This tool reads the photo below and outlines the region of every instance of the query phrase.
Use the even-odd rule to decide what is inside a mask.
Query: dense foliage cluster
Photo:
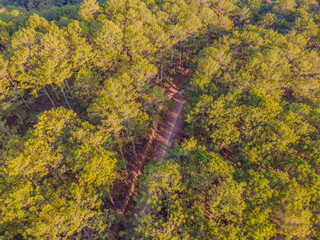
[[[318,29],[317,2],[302,3],[275,1],[266,13],[261,13],[262,8],[251,12],[257,14],[254,19],[241,27],[235,29],[213,41],[194,58],[195,72],[189,82],[185,120],[185,139],[180,146],[176,145],[168,160],[159,164],[151,163],[143,181],[134,220],[130,226],[134,229],[130,234],[138,238],[157,239],[319,239],[320,225],[319,193],[320,189],[320,146],[319,137],[320,109],[319,100],[320,61],[318,49]]]
[[[31,0],[22,1],[0,0],[0,239],[210,239],[320,239],[320,103],[319,6],[317,0],[247,0],[109,0],[99,3],[95,0],[73,1]],[[134,199],[135,207],[120,221],[113,210],[114,202],[114,182],[138,155],[137,145],[148,133],[153,121],[161,120],[159,108],[167,102],[160,88],[177,74],[177,66],[190,66],[194,72],[185,89],[186,108],[184,134],[176,143],[167,160],[161,162],[149,161],[139,182],[139,190]],[[112,227],[120,222],[122,227],[116,231]]]

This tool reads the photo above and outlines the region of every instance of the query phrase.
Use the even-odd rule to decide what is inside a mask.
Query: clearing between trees
[[[175,105],[171,108],[169,110],[160,133],[157,140],[158,140],[153,156],[154,159],[161,161],[167,156],[167,152],[171,147],[175,138],[178,137],[178,136],[182,129],[183,121],[183,114],[184,106],[185,102],[182,95],[184,91],[180,89],[179,91],[174,94],[172,99]]]
[[[142,144],[135,161],[127,167],[127,173],[125,178],[121,179],[121,182],[116,182],[114,186],[114,192],[112,197],[114,200],[114,210],[117,215],[122,216],[127,212],[131,201],[136,189],[136,181],[139,175],[141,175],[148,156],[152,155],[152,158],[161,161],[167,156],[167,150],[171,148],[173,142],[179,135],[182,129],[183,121],[183,113],[185,101],[183,99],[183,91],[181,87],[184,83],[186,79],[190,77],[191,73],[190,69],[181,69],[181,73],[167,86],[162,87],[163,93],[173,101],[173,106],[169,109],[164,121],[162,127],[159,127],[157,122],[153,124],[153,128],[151,132]],[[112,232],[118,232],[119,224],[115,224]],[[155,148],[153,154],[150,154],[151,149],[155,142]]]

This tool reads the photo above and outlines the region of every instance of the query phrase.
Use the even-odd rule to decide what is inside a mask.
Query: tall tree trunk
[[[180,67],[182,67],[182,50],[181,43],[180,41],[179,48],[179,54],[180,60],[179,58],[180,62]]]
[[[132,139],[132,143],[133,151],[136,158],[137,155],[135,146],[134,139],[132,132],[132,129],[130,121],[128,114],[127,108],[126,107],[125,112],[129,128],[130,134]],[[130,90],[127,84],[126,87],[128,90],[129,96],[130,94]]]
[[[4,125],[0,124],[0,126],[7,136],[10,136],[9,132],[7,131]]]
[[[89,240],[90,238],[90,240],[93,239],[89,234],[85,227],[83,228],[82,229],[87,236]]]
[[[161,63],[160,73],[161,85],[162,87],[163,85],[163,63]]]
[[[58,101],[61,101],[59,96],[52,83],[50,84],[56,96]]]
[[[183,45],[182,44],[182,49],[181,58],[183,62],[184,53],[184,49],[185,49]],[[181,64],[186,65],[184,63]]]
[[[131,131],[130,130],[132,139],[131,142],[132,140],[133,151],[135,156],[137,156],[136,148],[135,147],[134,138]]]
[[[68,106],[69,110],[71,110],[71,107],[68,100],[66,95],[64,91],[62,86],[60,86],[61,92],[62,92],[66,102]]]
[[[118,142],[119,146],[119,149],[122,159],[126,159],[124,157],[124,155],[122,147],[122,143],[121,146]]]
[[[113,205],[114,207],[115,205],[115,204],[111,195],[110,196],[110,192],[108,192],[109,197],[111,202]]]
[[[9,80],[13,87],[16,88],[17,88],[16,85],[13,80],[9,72],[8,77],[9,75]],[[30,107],[27,103],[23,97],[19,92],[18,94],[21,98],[28,109],[30,109]]]
[[[17,113],[15,113],[16,116],[22,121],[23,121],[22,117]]]
[[[174,55],[174,48],[172,48],[172,53],[171,54],[172,60],[172,64],[174,68],[174,72],[175,72],[175,68]]]
[[[134,139],[132,132],[131,124],[128,116],[127,111],[126,112],[127,120],[129,127],[129,129],[132,140],[131,139],[134,154],[136,158],[137,155],[135,146]]]
[[[46,89],[51,97],[53,99],[54,99],[54,95],[49,86],[47,89],[46,87]]]
[[[30,110],[30,107],[25,100],[21,94],[18,94],[21,98],[24,103],[29,110]]]
[[[50,101],[53,107],[56,108],[56,107],[52,99],[49,94],[45,88],[44,86],[43,89],[45,93]]]
[[[64,79],[64,82],[68,89],[69,91],[70,89],[70,87],[67,79]]]

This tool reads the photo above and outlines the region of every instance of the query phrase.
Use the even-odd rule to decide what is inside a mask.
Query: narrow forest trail
[[[181,74],[176,78],[174,84],[169,88],[167,92],[165,92],[166,96],[171,96],[171,100],[173,101],[173,107],[170,108],[163,123],[163,125],[158,136],[156,146],[152,156],[155,160],[163,161],[167,155],[169,150],[172,146],[174,140],[178,137],[182,130],[183,123],[184,121],[183,116],[185,101],[183,98],[183,91],[181,88],[187,78],[191,77],[191,73],[189,69],[183,69]]]
[[[169,110],[160,133],[158,137],[158,141],[155,150],[153,154],[153,158],[157,160],[161,161],[167,156],[167,152],[172,146],[174,139],[178,136],[182,129],[183,121],[183,114],[184,106],[185,102],[182,95],[184,90],[180,90],[174,94],[172,99],[174,102],[174,106],[171,108]]]
[[[115,183],[113,197],[115,205],[114,208],[116,215],[122,216],[127,212],[132,198],[136,191],[136,181],[139,175],[141,175],[145,164],[146,158],[151,155],[155,159],[161,161],[166,157],[168,149],[172,146],[174,139],[178,137],[182,129],[183,121],[183,113],[185,101],[183,99],[183,91],[181,88],[187,78],[189,78],[191,73],[189,69],[182,69],[181,74],[178,75],[172,83],[162,88],[165,95],[173,101],[173,106],[169,110],[161,128],[159,131],[158,123],[154,123],[152,131],[144,141],[138,151],[137,159],[134,163],[127,167],[126,175],[119,181]],[[118,223],[113,226],[112,231],[115,233],[119,231],[120,224]],[[155,142],[156,146],[153,155],[150,151]]]

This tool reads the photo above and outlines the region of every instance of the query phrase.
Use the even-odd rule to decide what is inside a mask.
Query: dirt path
[[[170,108],[164,121],[163,126],[157,139],[157,144],[153,154],[153,158],[161,161],[167,156],[167,152],[172,146],[173,142],[178,136],[182,129],[183,123],[183,114],[184,106],[185,102],[183,98],[183,91],[181,87],[184,83],[186,79],[190,77],[191,73],[189,69],[183,69],[181,74],[175,79],[175,84],[168,89],[165,94],[168,96],[171,96],[171,100],[173,100],[173,107]]]
[[[164,122],[163,127],[160,134],[158,138],[158,142],[155,149],[153,156],[153,158],[158,160],[161,161],[167,156],[167,150],[171,148],[174,140],[179,134],[181,132],[183,123],[183,113],[185,101],[184,101],[182,96],[183,92],[184,91],[180,90],[176,93],[175,93],[172,100],[174,101],[174,106],[170,109]]]
[[[163,124],[163,127],[159,130],[158,123],[153,122],[153,129],[146,139],[144,139],[141,145],[138,149],[138,155],[135,162],[131,163],[127,168],[125,175],[120,179],[117,180],[114,185],[114,192],[112,196],[115,205],[114,208],[116,215],[122,216],[127,212],[132,198],[135,193],[137,177],[142,174],[146,159],[154,142],[157,142],[155,150],[152,156],[161,162],[167,154],[166,150],[172,146],[173,141],[178,135],[182,128],[183,120],[183,110],[185,101],[183,100],[181,87],[190,75],[190,71],[187,69],[183,69],[181,74],[177,76],[174,82],[162,88],[164,94],[174,101],[174,106],[170,108]],[[121,224],[117,223],[112,226],[112,232],[116,234],[119,230]]]

